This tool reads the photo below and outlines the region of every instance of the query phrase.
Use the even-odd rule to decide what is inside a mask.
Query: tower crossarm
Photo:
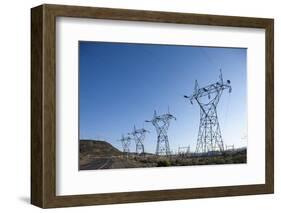
[[[198,102],[200,98],[207,96],[210,98],[212,94],[216,94],[219,95],[221,94],[223,90],[228,89],[230,94],[232,90],[230,83],[231,84],[230,80],[224,81],[223,78],[221,70],[220,69],[219,81],[215,82],[217,83],[210,84],[206,86],[199,88],[199,86],[197,80],[195,81],[195,85],[193,94],[191,96],[187,96],[185,95],[184,97],[190,100],[191,104],[193,104],[193,102],[191,102],[195,99]]]
[[[201,88],[196,89],[192,95],[188,97],[189,96],[184,96],[187,98],[191,100],[192,101],[194,99],[198,99],[202,97],[209,96],[213,94],[215,94],[221,92],[226,89],[228,89],[230,93],[232,89],[230,85],[230,82],[230,81],[228,81],[229,83],[219,83],[219,82],[212,84],[206,86]]]
[[[168,113],[166,114],[154,116],[152,120],[146,120],[146,122],[156,123],[159,122],[167,120],[165,121],[167,121],[171,119],[175,119],[176,121],[176,118],[171,114]]]

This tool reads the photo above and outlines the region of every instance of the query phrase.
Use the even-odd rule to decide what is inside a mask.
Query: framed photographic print
[[[170,200],[273,193],[274,189],[274,54],[273,19],[192,14],[58,5],[42,5],[31,9],[31,84],[32,135],[31,148],[31,203],[42,208]]]

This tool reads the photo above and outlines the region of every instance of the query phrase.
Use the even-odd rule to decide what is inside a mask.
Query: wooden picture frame
[[[274,23],[273,19],[240,17],[211,15],[206,15],[149,11],[118,9],[73,6],[53,5],[45,4],[31,9],[31,126],[31,203],[42,208],[47,208],[77,206],[123,203],[143,202],[186,199],[259,194],[274,193]],[[86,18],[152,22],[220,26],[258,28],[265,29],[266,39],[266,74],[266,116],[265,123],[266,127],[265,148],[266,155],[265,184],[200,188],[126,192],[118,193],[88,194],[61,196],[56,196],[56,66],[56,17]]]

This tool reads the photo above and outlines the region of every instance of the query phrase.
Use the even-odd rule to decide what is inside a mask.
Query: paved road
[[[107,169],[111,167],[113,163],[113,159],[109,157],[110,158],[95,158],[91,160],[92,161],[84,165],[81,165],[80,168],[82,170],[86,170],[103,169]]]

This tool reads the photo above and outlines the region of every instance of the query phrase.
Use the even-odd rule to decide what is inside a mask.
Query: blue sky
[[[247,132],[247,103],[246,66],[247,50],[243,48],[224,48],[189,46],[146,44],[112,43],[108,42],[95,42],[79,41],[79,96],[80,139],[104,139],[121,150],[121,145],[119,141],[121,135],[132,131],[135,124],[137,128],[144,128],[150,131],[144,142],[146,152],[155,152],[157,134],[152,124],[143,122],[152,118],[154,109],[159,114],[166,113],[169,107],[170,111],[178,120],[172,121],[168,133],[171,150],[177,150],[179,146],[190,146],[193,152],[195,148],[199,124],[199,107],[195,102],[192,106],[182,95],[192,95],[195,80],[197,79],[200,87],[218,81],[220,68],[222,71],[224,80],[231,80],[232,90],[231,95],[225,89],[218,107],[218,114],[224,143],[229,145],[233,144],[237,147],[246,146],[247,142],[243,137]],[[132,140],[131,151],[135,151],[135,145]]]

